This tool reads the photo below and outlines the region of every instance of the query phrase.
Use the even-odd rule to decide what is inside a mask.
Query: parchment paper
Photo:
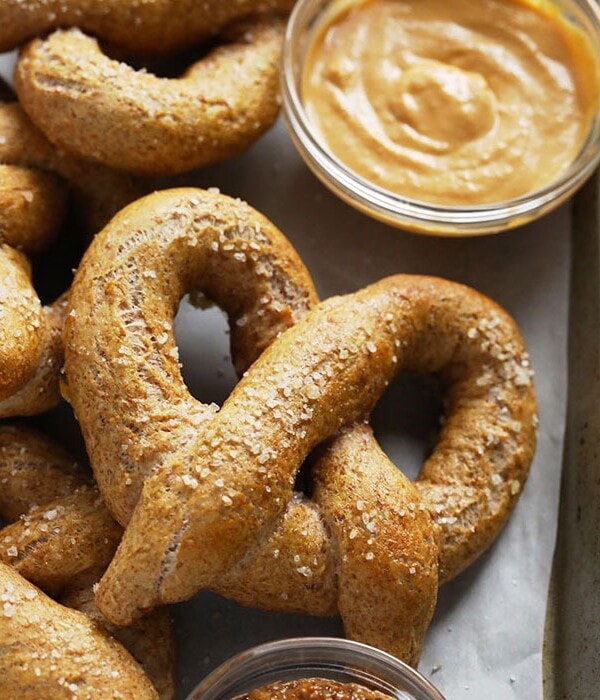
[[[541,697],[541,654],[546,598],[555,536],[565,410],[567,305],[570,219],[568,205],[532,225],[503,234],[471,239],[438,239],[406,233],[375,222],[338,201],[314,177],[299,158],[281,122],[244,156],[207,170],[171,180],[173,184],[219,187],[226,194],[243,198],[265,214],[290,238],[312,273],[321,297],[353,291],[384,276],[400,272],[439,275],[468,284],[500,302],[518,321],[532,356],[540,413],[539,445],[529,480],[513,516],[491,550],[461,576],[440,590],[439,602],[419,669],[450,699],[479,698],[534,700]],[[342,634],[339,621],[261,612],[242,608],[209,593],[200,593],[191,601],[174,607],[180,659],[180,698],[184,698],[197,682],[226,658],[257,643],[293,636]],[[390,389],[373,419],[376,431],[387,453],[412,476],[429,447],[438,412],[429,385],[409,379]],[[187,383],[197,398],[221,402],[234,382],[229,362],[224,320],[217,310],[201,312],[182,302],[176,329]],[[48,422],[59,432],[69,433],[64,408]],[[0,70],[7,70],[11,60],[0,57]]]

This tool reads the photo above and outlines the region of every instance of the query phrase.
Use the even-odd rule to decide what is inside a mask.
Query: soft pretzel
[[[382,453],[367,425],[356,425],[334,439],[312,467],[312,499],[295,493],[287,506],[238,562],[213,579],[207,587],[240,603],[271,610],[298,611],[316,615],[341,615],[347,637],[386,650],[414,666],[418,662],[425,634],[434,611],[438,587],[438,562],[434,523],[414,486]],[[103,604],[114,582],[109,574],[98,601]],[[268,476],[262,475],[267,493],[276,492]],[[223,493],[235,501],[235,493],[226,486]]]
[[[120,548],[99,587],[97,604],[115,622],[126,623],[161,600],[182,600],[203,586],[257,607],[325,614],[341,613],[348,634],[415,662],[435,603],[439,568],[442,580],[458,572],[491,542],[515,501],[526,476],[535,443],[535,406],[527,356],[515,325],[493,302],[462,286],[434,278],[394,277],[355,295],[324,302],[264,352],[216,415],[190,398],[179,375],[171,324],[182,293],[200,287],[230,312],[237,370],[244,370],[257,355],[243,351],[241,333],[255,339],[270,309],[283,307],[272,291],[263,298],[266,308],[249,300],[232,307],[228,294],[258,279],[304,301],[286,320],[297,321],[314,299],[309,282],[291,285],[272,271],[276,259],[251,232],[274,232],[252,210],[224,197],[192,190],[175,190],[138,201],[115,218],[89,249],[75,278],[65,330],[66,371],[73,403],[104,496],[124,524],[133,515]],[[440,372],[449,382],[447,419],[435,451],[414,487],[382,454],[367,427],[358,425],[336,437],[313,466],[313,498],[291,497],[296,471],[312,448],[340,428],[365,419],[385,386],[401,368]]]
[[[150,54],[170,52],[192,46],[221,29],[233,21],[255,13],[276,12],[289,12],[294,4],[294,0],[236,0],[230,3],[219,0],[114,0],[29,0],[25,3],[20,0],[5,0],[0,5],[0,51],[6,51],[16,48],[29,39],[46,34],[54,29],[75,26],[102,39],[135,52]]]
[[[0,515],[10,523],[0,531],[0,560],[48,593],[60,597],[60,601],[67,606],[84,612],[123,644],[142,666],[164,700],[174,697],[174,639],[169,617],[164,610],[156,611],[127,628],[118,628],[109,624],[93,604],[93,589],[113,555],[122,534],[121,529],[106,510],[97,491],[83,471],[54,441],[33,430],[20,426],[1,425],[0,430]]]
[[[141,668],[121,645],[85,614],[65,607],[52,600],[5,564],[0,563],[0,697],[24,700],[62,700],[66,698],[101,700],[108,698],[134,698],[142,700],[159,698],[156,691]]]
[[[102,573],[99,569],[81,576],[65,590],[60,600],[62,604],[82,612],[95,621],[113,637],[123,645],[142,667],[156,689],[160,700],[172,700],[175,696],[175,646],[173,629],[168,615],[165,610],[152,613],[138,620],[132,626],[122,627],[110,624],[97,608],[94,599],[94,589]]]
[[[30,253],[38,252],[48,246],[60,228],[66,212],[67,204],[67,188],[64,182],[50,173],[16,165],[0,164],[0,238],[3,243],[23,249]]]
[[[25,110],[51,141],[68,151],[115,168],[145,175],[164,175],[184,172],[238,154],[273,124],[279,112],[279,62],[284,22],[277,18],[260,18],[230,27],[223,44],[192,65],[180,79],[169,79],[138,71],[103,55],[96,41],[76,29],[56,32],[46,39],[35,40],[23,50],[15,74],[16,88]]]
[[[183,188],[154,193],[131,204],[115,216],[84,255],[85,262],[76,276],[76,299],[70,308],[63,338],[70,347],[71,373],[67,375],[68,390],[76,415],[84,417],[81,426],[100,491],[109,509],[121,524],[127,524],[139,497],[145,477],[166,459],[173,440],[182,445],[193,439],[201,424],[212,417],[217,407],[201,404],[190,396],[181,376],[173,333],[173,316],[184,293],[200,288],[229,314],[233,356],[237,370],[244,371],[278,335],[302,317],[317,299],[309,274],[288,241],[268,220],[244,203],[211,191]],[[117,389],[113,394],[112,381],[96,369],[97,358],[113,368]],[[90,323],[99,331],[81,340],[80,332]],[[91,415],[104,423],[103,432],[91,428]],[[120,433],[119,442],[104,439],[108,430]],[[94,316],[103,314],[102,329]]]
[[[272,526],[291,493],[290,480],[312,447],[344,425],[365,417],[398,368],[440,372],[449,380],[447,417],[438,445],[421,474],[430,499],[422,501],[440,528],[439,565],[444,579],[460,570],[488,545],[513,505],[525,479],[533,451],[535,409],[528,360],[515,326],[495,305],[461,286],[429,278],[395,277],[349,297],[327,301],[265,351],[211,422],[205,425],[184,455],[176,454],[146,481],[139,503],[116,556],[99,586],[98,603],[105,612],[123,619],[162,600],[183,599],[202,586],[211,587]],[[359,563],[377,558],[373,545],[388,546],[390,537],[370,537],[368,527],[356,528],[364,514],[357,504],[366,500],[361,490],[354,505],[334,496],[358,532],[353,542]],[[432,587],[428,557],[420,561],[409,548],[403,555],[395,552],[388,557],[396,567],[398,560]],[[355,598],[349,600],[359,624],[364,623],[364,609]],[[384,520],[390,510],[376,507],[366,517]],[[250,430],[257,455],[242,442]],[[130,575],[136,559],[145,578]],[[140,541],[153,522],[153,540]],[[426,528],[418,541],[432,544]],[[419,511],[418,501],[404,515]],[[377,646],[394,651],[380,639]],[[368,597],[377,587],[367,586]]]
[[[13,393],[28,380],[34,370],[41,352],[41,336],[40,325],[41,305],[31,286],[29,264],[23,255],[10,247],[0,245],[0,401]]]
[[[143,189],[130,177],[79,158],[70,156],[47,140],[42,133],[31,121],[17,102],[0,104],[0,165],[12,167],[4,169],[3,192],[7,191],[11,185],[12,174],[21,172],[25,169],[29,170],[32,178],[41,177],[39,173],[50,174],[53,183],[59,178],[66,184],[73,196],[74,206],[82,226],[87,233],[94,234],[120,209],[143,193]],[[12,237],[10,230],[24,228],[13,218],[4,217],[2,234],[5,241],[16,247],[24,246],[23,234],[19,233],[19,238]],[[17,203],[23,199],[28,204],[34,204],[39,196],[51,201],[55,192],[50,195],[32,189],[29,193],[17,184],[13,199]],[[43,217],[36,219],[33,225],[34,230],[48,215],[47,208]],[[8,195],[3,194],[5,206],[9,206]],[[37,244],[34,249],[27,248],[32,251],[40,249]]]
[[[40,413],[53,406],[59,400],[58,375],[62,362],[62,344],[60,335],[64,317],[65,297],[43,308],[32,284],[29,264],[23,255],[38,252],[51,242],[64,218],[67,188],[71,191],[83,225],[90,233],[98,230],[112,214],[142,192],[128,177],[65,155],[47,141],[31,123],[17,103],[0,103],[0,417]]]

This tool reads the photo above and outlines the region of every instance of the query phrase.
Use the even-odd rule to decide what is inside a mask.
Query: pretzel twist
[[[21,426],[1,425],[0,430],[0,516],[11,523],[0,530],[0,562],[9,565],[22,576],[73,609],[80,610],[124,645],[144,669],[164,700],[174,697],[174,643],[170,620],[165,610],[156,611],[127,628],[118,628],[112,625],[99,613],[93,601],[93,588],[113,556],[123,532],[104,507],[97,490],[81,468],[56,443],[37,432]]]
[[[39,252],[52,241],[64,219],[67,191],[71,191],[85,227],[88,231],[95,231],[116,211],[141,193],[130,178],[65,155],[49,143],[31,123],[17,103],[0,104],[0,408],[0,417],[40,413],[52,407],[59,401],[58,377],[63,355],[60,335],[64,318],[65,296],[43,308],[32,284],[29,264],[23,254]]]
[[[135,52],[149,54],[166,53],[192,46],[234,21],[255,13],[290,12],[295,0],[237,0],[231,3],[220,0],[146,0],[39,0],[28,0],[27,4],[18,0],[5,0],[0,6],[0,52],[17,48],[29,39],[47,34],[52,30],[65,27],[79,27],[85,32]]]
[[[342,615],[347,633],[415,663],[434,607],[438,581],[453,576],[488,546],[513,506],[526,477],[535,442],[535,404],[527,355],[513,321],[496,304],[465,287],[438,279],[403,276],[387,279],[354,295],[328,300],[300,319],[315,300],[309,280],[289,283],[289,262],[278,264],[273,242],[282,236],[250,208],[221,196],[194,190],[176,190],[148,196],[121,212],[98,237],[85,256],[74,283],[65,330],[66,371],[73,403],[103,495],[123,524],[130,521],[118,552],[98,588],[97,603],[110,620],[124,624],[160,601],[182,600],[204,586],[241,602],[271,609]],[[241,372],[257,357],[256,338],[262,338],[261,350],[283,329],[264,335],[265,319],[295,303],[295,312],[287,310],[286,325],[296,322],[258,358],[217,414],[192,399],[181,381],[171,323],[181,295],[199,287],[230,313],[235,366]],[[363,422],[390,380],[402,369],[440,373],[448,383],[448,409],[438,446],[414,486],[384,456]],[[344,427],[349,428],[331,440],[313,468],[313,499],[292,495],[296,472],[312,448]]]

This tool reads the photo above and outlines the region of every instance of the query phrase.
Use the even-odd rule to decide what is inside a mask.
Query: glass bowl
[[[407,665],[390,655],[367,645],[343,639],[319,637],[284,640],[262,645],[237,655],[219,667],[203,680],[189,696],[187,700],[230,700],[250,691],[276,682],[318,677],[345,683],[354,683],[389,695],[400,700],[444,700],[443,696],[424,677]]]
[[[314,132],[302,102],[301,85],[304,60],[314,32],[332,0],[298,0],[290,17],[285,36],[283,53],[282,86],[284,114],[292,140],[308,166],[325,185],[347,203],[366,214],[394,226],[421,233],[450,236],[478,235],[498,232],[522,225],[549,212],[567,199],[589,177],[600,160],[600,108],[596,109],[587,138],[574,162],[562,175],[546,186],[514,199],[489,204],[462,206],[447,206],[406,198],[379,187],[358,175],[332,154]],[[600,62],[600,7],[597,0],[547,0],[559,9],[562,15],[586,34]]]

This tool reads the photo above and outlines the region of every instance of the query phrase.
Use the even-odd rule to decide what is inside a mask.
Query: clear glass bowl
[[[566,200],[589,177],[600,160],[600,109],[593,120],[588,136],[578,156],[565,173],[547,186],[515,199],[477,206],[446,206],[405,198],[377,186],[356,174],[330,153],[325,145],[315,135],[303,106],[301,94],[301,82],[304,59],[314,31],[331,0],[298,0],[289,21],[285,37],[283,55],[282,86],[284,113],[292,139],[307,164],[320,180],[338,196],[352,206],[373,217],[395,226],[421,233],[451,236],[477,235],[497,232],[522,225],[547,213]],[[558,0],[553,2],[569,20],[586,33],[600,58],[600,7],[597,0]]]
[[[366,645],[338,638],[300,638],[264,644],[237,655],[222,665],[205,678],[189,696],[187,700],[230,700],[250,691],[276,682],[318,677],[341,682],[359,684],[370,689],[379,691],[399,700],[444,700],[443,696],[420,674],[393,656]]]

